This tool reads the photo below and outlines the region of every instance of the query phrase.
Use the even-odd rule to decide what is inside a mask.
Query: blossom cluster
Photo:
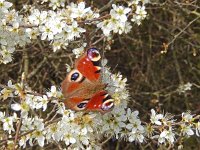
[[[65,0],[43,0],[42,3],[42,4],[48,2],[49,3],[49,7],[50,7],[54,10],[58,8],[63,8],[65,5]]]
[[[18,146],[23,148],[35,145],[44,146],[51,143],[62,143],[69,148],[76,149],[74,148],[85,149],[101,149],[102,135],[108,138],[124,139],[130,142],[137,142],[142,143],[148,140],[157,139],[159,145],[168,143],[172,144],[176,142],[177,137],[189,137],[195,134],[200,137],[200,115],[193,115],[189,112],[182,113],[181,121],[175,120],[174,116],[167,113],[165,114],[157,114],[154,109],[151,110],[151,114],[148,123],[143,124],[139,117],[139,113],[137,110],[133,111],[128,107],[128,103],[129,95],[126,89],[126,83],[127,79],[122,77],[120,73],[116,74],[112,74],[108,68],[104,66],[102,72],[102,82],[108,85],[107,90],[112,96],[114,100],[115,106],[113,110],[103,115],[97,112],[91,112],[87,113],[81,112],[76,112],[65,108],[65,106],[62,102],[62,94],[60,90],[54,86],[51,86],[51,89],[44,94],[39,94],[33,91],[27,86],[25,86],[21,83],[14,84],[10,81],[8,81],[8,85],[1,90],[1,97],[3,100],[16,99],[12,103],[10,108],[15,111],[9,114],[3,111],[0,112],[0,120],[3,126],[4,134],[11,137],[7,143],[14,144],[15,137],[11,135],[18,135],[18,141],[15,146]],[[19,131],[16,130],[19,126]]]
[[[179,93],[185,93],[186,91],[190,91],[192,87],[192,83],[188,82],[188,83],[180,85],[177,90]]]
[[[151,112],[151,122],[148,126],[148,131],[146,132],[150,135],[154,135],[151,137],[154,139],[158,139],[158,143],[161,144],[168,142],[168,143],[173,145],[175,143],[176,139],[176,137],[180,137],[185,138],[189,137],[195,134],[196,131],[196,135],[199,136],[199,132],[200,128],[199,129],[200,116],[198,115],[191,115],[191,113],[190,112],[186,112],[182,113],[182,119],[179,121],[178,121],[173,118],[175,117],[170,114],[166,113],[165,115],[161,114],[156,114],[155,110],[152,109]],[[158,130],[160,134],[154,134],[158,132]]]
[[[0,63],[2,63],[6,64],[12,61],[12,55],[15,50],[15,47],[18,46],[25,46],[28,42],[29,44],[30,40],[26,34],[24,28],[20,28],[19,24],[20,25],[23,25],[24,23],[23,17],[14,9],[11,9],[12,5],[13,4],[4,0],[1,0],[0,3],[0,45]]]
[[[94,27],[94,24],[97,28],[101,28],[105,36],[109,36],[112,32],[121,34],[124,33],[128,33],[132,27],[131,23],[127,20],[137,23],[139,25],[144,18],[146,17],[147,13],[145,9],[145,5],[149,1],[136,0],[132,0],[127,2],[128,6],[113,4],[109,14],[100,14],[97,8],[93,10],[91,7],[87,7],[85,2],[73,3],[66,5],[65,0],[44,0],[40,3],[44,5],[46,4],[54,10],[41,10],[36,8],[29,5],[24,5],[22,12],[25,12],[25,14],[19,12],[12,8],[12,3],[8,2],[5,0],[0,0],[0,21],[1,19],[0,28],[0,43],[1,44],[0,51],[1,56],[0,61],[5,64],[12,61],[12,55],[17,45],[23,47],[38,38],[49,41],[52,46],[54,52],[60,49],[66,49],[68,45],[74,41],[85,42],[81,38],[86,31],[86,26]]]
[[[45,40],[52,41],[53,48],[54,52],[62,47],[63,48],[65,48],[69,43],[70,42],[78,38],[80,38],[81,33],[83,33],[86,31],[84,28],[80,27],[78,23],[78,18],[79,20],[84,19],[93,19],[98,17],[99,15],[96,13],[92,11],[90,7],[86,8],[84,2],[79,2],[81,3],[77,4],[72,3],[65,8],[60,10],[56,12],[51,10],[47,11],[41,11],[37,9],[32,9],[31,12],[30,16],[28,18],[28,23],[34,27],[26,29],[29,34],[31,39],[36,39],[38,35],[41,35],[41,40]]]
[[[2,99],[7,100],[15,98],[17,99],[11,104],[11,109],[15,111],[13,115],[9,115],[4,112],[0,112],[0,117],[3,124],[3,129],[8,136],[14,135],[12,134],[18,131],[19,137],[17,145],[23,148],[37,144],[42,147],[47,143],[60,142],[64,142],[66,146],[70,146],[72,148],[79,148],[84,149],[85,147],[89,148],[98,147],[98,143],[100,136],[95,135],[100,135],[109,134],[119,136],[121,129],[121,124],[126,125],[122,122],[126,120],[126,115],[125,108],[127,105],[128,92],[126,89],[126,81],[128,80],[122,78],[122,75],[118,74],[111,74],[108,68],[104,68],[104,73],[103,71],[102,77],[106,77],[104,79],[104,80],[110,76],[110,82],[108,86],[115,86],[115,88],[111,88],[110,92],[113,96],[116,102],[116,108],[109,114],[103,115],[99,113],[91,112],[88,115],[83,112],[75,112],[65,108],[64,104],[58,99],[62,99],[62,95],[60,90],[57,90],[55,86],[52,86],[50,91],[45,92],[47,93],[42,95],[33,91],[27,86],[26,86],[21,83],[13,84],[10,80],[8,83],[1,91],[1,95]],[[107,124],[103,123],[107,120],[112,116],[119,124],[118,126],[115,122],[111,122]],[[42,112],[49,111],[46,106],[53,107],[51,111],[48,115],[41,115],[41,110]],[[20,131],[16,129],[19,124],[20,121]],[[123,101],[122,105],[120,104],[119,100]],[[11,137],[10,143],[14,143]],[[105,76],[104,75],[105,71],[106,72]]]
[[[131,21],[136,23],[139,25],[140,25],[142,20],[146,17],[147,13],[145,10],[145,4],[148,2],[143,2],[142,4],[144,5],[139,5],[139,1],[132,1],[127,3],[129,4],[129,7],[119,6],[118,6],[114,4],[113,3],[112,8],[110,12],[110,18],[103,21],[97,24],[97,27],[101,28],[104,34],[104,35],[109,36],[112,31],[119,34],[131,32],[130,31],[132,27],[131,24],[128,20],[128,18],[131,14],[132,16],[132,17]],[[134,11],[130,6],[135,7],[136,7],[135,13]]]

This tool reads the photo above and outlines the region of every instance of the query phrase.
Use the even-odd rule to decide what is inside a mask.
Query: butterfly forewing
[[[76,67],[82,74],[84,76],[89,80],[93,82],[99,79],[100,75],[100,69],[101,71],[100,63],[100,59],[101,57],[97,49],[93,48],[89,49],[88,50],[76,63]]]

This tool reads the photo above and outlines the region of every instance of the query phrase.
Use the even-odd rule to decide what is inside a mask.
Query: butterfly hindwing
[[[88,102],[87,100],[83,100],[85,99],[81,97],[73,97],[69,99],[64,101],[64,104],[70,109],[78,111],[83,110],[85,110],[85,107]]]
[[[113,100],[111,96],[105,91],[100,91],[96,93],[89,99],[85,99],[82,97],[74,97],[69,99],[69,100],[63,102],[68,106],[68,108],[79,111],[81,110],[92,111],[98,111],[104,113],[112,109],[114,106]]]
[[[112,98],[106,91],[102,90],[103,91],[100,91],[94,94],[92,98],[89,101],[86,106],[86,109],[92,111],[98,111],[103,112],[103,113],[108,111],[112,109],[114,106],[113,100]]]

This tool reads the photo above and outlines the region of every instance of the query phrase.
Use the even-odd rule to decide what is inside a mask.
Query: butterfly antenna
[[[118,66],[118,64],[114,65],[116,66],[111,70],[112,75]]]
[[[107,87],[112,87],[119,88],[117,86],[111,85],[108,84],[108,83],[104,86]]]
[[[103,51],[102,51],[102,59],[101,60],[103,60],[105,58],[105,54],[104,51],[105,50],[103,45]],[[104,71],[104,65],[102,65],[102,71]],[[102,73],[102,78],[104,77],[104,72]],[[103,63],[101,62],[101,63]],[[104,44],[103,44],[104,45]]]
[[[92,47],[92,42],[91,41],[90,34],[86,29],[85,36],[87,45],[86,49],[87,47],[87,49]]]

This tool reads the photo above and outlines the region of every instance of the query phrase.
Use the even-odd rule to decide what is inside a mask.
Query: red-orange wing
[[[86,110],[91,111],[99,111],[103,113],[110,111],[114,106],[114,103],[112,98],[106,91],[102,90],[95,94],[94,95],[88,102],[86,106]]]
[[[94,87],[95,84],[99,84],[99,80],[101,67],[99,65],[101,57],[97,49],[93,48],[89,48],[86,53],[78,59],[75,63],[75,69],[70,72],[62,83],[61,87],[65,98],[64,102],[67,107],[74,110],[99,111],[103,113],[104,113],[111,110],[112,109],[114,105],[113,100],[110,95],[108,95],[106,91],[105,91],[100,88],[96,93],[92,94],[88,92],[88,87],[93,84],[92,88],[96,88],[101,86],[101,84]]]
[[[86,53],[79,59],[78,60],[75,65],[78,71],[85,77],[89,80],[93,82],[99,79],[100,75],[100,69],[101,69],[100,65],[100,61],[101,57],[99,51],[95,48],[91,48],[89,49],[88,49]]]

